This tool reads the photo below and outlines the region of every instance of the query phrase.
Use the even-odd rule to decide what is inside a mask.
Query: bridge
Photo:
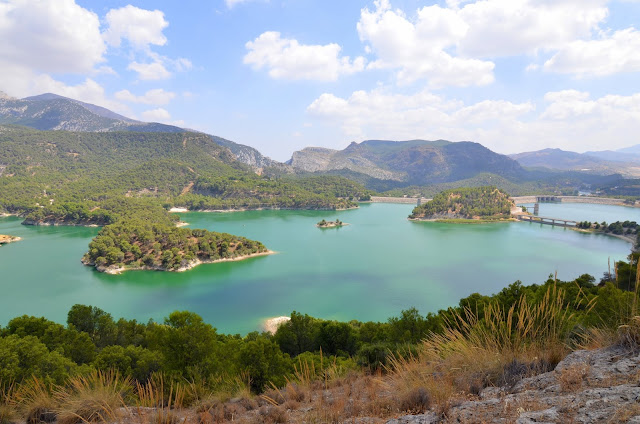
[[[526,221],[530,222],[543,224],[548,225],[566,227],[576,227],[578,223],[577,221],[563,219],[557,218],[543,217],[531,215],[516,215],[516,218],[521,221]]]

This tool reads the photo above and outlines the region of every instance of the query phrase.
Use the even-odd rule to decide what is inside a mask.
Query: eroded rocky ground
[[[467,401],[451,406],[445,417],[430,413],[389,420],[386,424],[476,423],[513,423],[522,424],[547,423],[640,423],[640,350],[619,346],[589,351],[577,351],[567,356],[553,371],[522,380],[513,387],[487,388],[481,392],[478,400]]]

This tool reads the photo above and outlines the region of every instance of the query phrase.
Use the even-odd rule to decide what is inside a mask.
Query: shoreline
[[[94,228],[98,228],[104,225],[84,223],[77,223],[61,221],[29,221],[26,220],[21,223],[21,225],[34,226],[62,226],[77,227]]]
[[[22,239],[21,237],[5,235],[0,235],[0,246],[11,243],[19,241],[23,240]]]
[[[200,212],[207,213],[225,213],[242,212],[253,211],[276,210],[308,211],[342,211],[358,209],[360,207],[358,206],[347,208],[335,208],[337,209],[329,208],[290,208],[270,207],[248,208],[226,209],[211,209],[195,210],[191,210],[184,208],[171,208],[168,212],[175,213]]]
[[[84,265],[94,267],[99,272],[114,275],[118,275],[128,271],[154,271],[177,272],[185,272],[203,264],[210,264],[224,262],[231,262],[240,261],[251,258],[276,254],[277,252],[269,250],[248,255],[244,255],[231,258],[223,258],[212,260],[206,260],[196,259],[181,267],[176,269],[167,269],[160,266],[147,266],[147,265],[135,267],[116,267],[112,266],[108,267],[96,267],[94,263],[89,262],[82,259],[81,261]]]
[[[625,236],[627,235],[609,233],[587,229],[580,228],[574,227],[565,227],[574,231],[587,234],[592,234],[610,236],[626,241],[632,244],[634,247],[636,243],[636,237],[632,236]]]

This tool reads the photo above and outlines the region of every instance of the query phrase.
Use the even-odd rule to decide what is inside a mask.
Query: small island
[[[228,261],[237,261],[256,256],[261,256],[273,253],[259,242],[225,233],[220,233],[197,229],[180,228],[135,222],[120,222],[103,228],[89,245],[89,250],[82,259],[83,264],[94,267],[100,272],[117,274],[130,270],[152,270],[182,272],[201,264]]]
[[[0,235],[0,246],[6,244],[18,241],[22,240],[20,239],[22,238],[13,236],[6,235]]]
[[[491,222],[511,220],[511,214],[515,207],[514,203],[506,192],[493,186],[484,186],[482,187],[453,189],[441,192],[430,201],[414,208],[409,218],[411,220],[465,223]]]
[[[338,218],[334,221],[327,221],[324,219],[319,222],[315,225],[319,228],[336,228],[345,226],[350,224],[342,222]]]

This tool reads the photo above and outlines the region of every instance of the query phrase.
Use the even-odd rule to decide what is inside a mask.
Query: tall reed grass
[[[586,302],[584,296],[578,296],[578,305],[566,304],[564,292],[552,284],[541,301],[532,304],[524,295],[509,308],[504,308],[495,303],[486,305],[481,318],[479,313],[468,308],[456,313],[446,324],[443,333],[430,335],[422,344],[417,354],[406,357],[392,356],[388,370],[390,378],[389,382],[398,393],[415,393],[417,388],[424,388],[437,406],[444,412],[455,398],[477,393],[484,387],[492,385],[514,384],[518,380],[529,375],[549,370],[568,353],[567,337],[576,323],[575,315],[576,305],[590,311],[595,301]]]

